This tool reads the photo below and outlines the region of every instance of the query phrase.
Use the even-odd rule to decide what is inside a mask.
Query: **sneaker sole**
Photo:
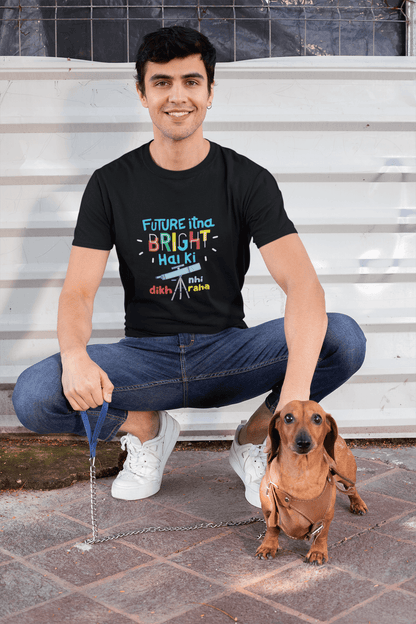
[[[169,433],[170,440],[169,444],[165,446],[165,450],[164,455],[161,461],[161,477],[159,481],[154,481],[150,483],[148,488],[141,487],[140,493],[136,494],[133,492],[137,489],[134,485],[134,481],[130,482],[132,483],[131,487],[128,485],[124,486],[117,482],[117,477],[113,482],[111,490],[111,494],[113,498],[124,500],[140,500],[152,496],[157,493],[160,489],[162,481],[164,468],[171,453],[172,452],[180,433],[180,425],[174,418],[169,415],[168,423],[165,435]],[[174,431],[169,431],[171,427]]]

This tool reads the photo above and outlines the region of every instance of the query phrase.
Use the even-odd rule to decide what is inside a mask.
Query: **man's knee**
[[[356,321],[350,317],[346,315],[338,313],[328,313],[328,327],[327,336],[332,344],[336,345],[341,357],[343,358],[344,366],[349,369],[350,374],[354,374],[362,365],[365,359],[366,347],[366,339],[364,333]]]
[[[22,372],[18,379],[13,393],[12,400],[17,417],[22,425],[31,431],[39,433],[51,433],[50,416],[54,411],[54,405],[57,397],[63,397],[60,380],[60,365],[55,356],[54,356],[29,368]]]

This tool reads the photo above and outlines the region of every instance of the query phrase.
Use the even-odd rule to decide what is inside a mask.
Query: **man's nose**
[[[173,103],[178,103],[186,101],[187,98],[186,91],[183,85],[179,83],[175,84],[174,83],[169,91],[169,100]]]

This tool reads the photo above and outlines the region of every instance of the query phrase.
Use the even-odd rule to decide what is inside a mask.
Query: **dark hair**
[[[145,35],[137,53],[136,64],[136,69],[137,73],[136,77],[137,85],[143,95],[145,93],[144,78],[146,69],[146,65],[149,61],[156,63],[166,63],[176,58],[184,58],[191,55],[200,54],[206,70],[208,81],[208,92],[211,93],[211,87],[214,81],[214,76],[216,57],[216,50],[205,35],[193,29],[181,26],[173,26],[171,27],[166,27]]]

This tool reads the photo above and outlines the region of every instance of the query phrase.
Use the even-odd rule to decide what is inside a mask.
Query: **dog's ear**
[[[324,442],[324,447],[329,456],[335,461],[335,457],[334,448],[336,440],[338,436],[338,428],[335,420],[330,414],[326,414],[326,421],[328,425],[329,430],[325,437]]]
[[[280,434],[277,427],[280,417],[280,412],[276,412],[272,418],[269,424],[269,430],[266,444],[265,451],[268,455],[267,460],[269,464],[277,455],[280,444]]]

